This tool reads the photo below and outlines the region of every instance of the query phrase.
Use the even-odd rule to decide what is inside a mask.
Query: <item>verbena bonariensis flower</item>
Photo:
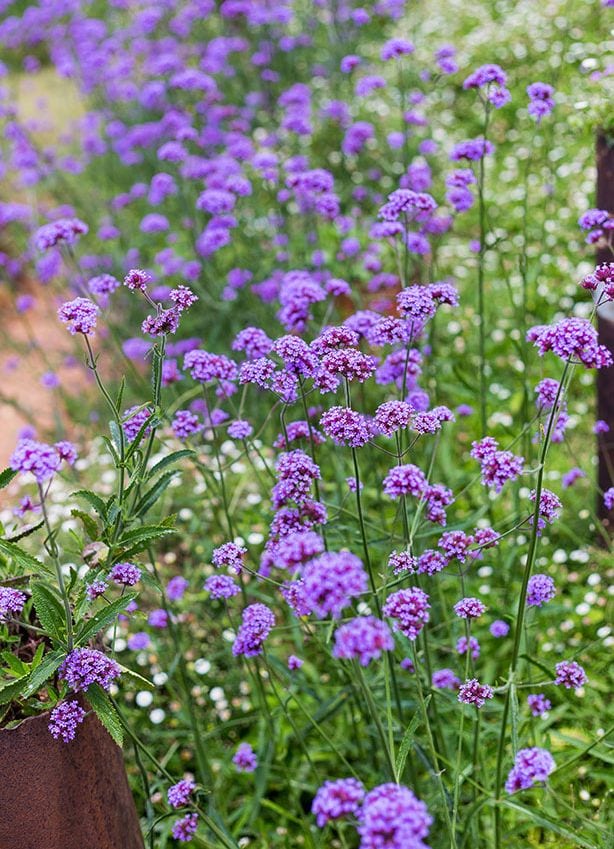
[[[437,543],[438,547],[443,551],[448,561],[455,559],[459,560],[459,562],[464,563],[467,557],[471,552],[470,547],[474,544],[475,540],[473,536],[468,536],[464,531],[456,530],[443,533]]]
[[[418,557],[418,566],[417,571],[421,574],[433,575],[441,571],[447,566],[449,561],[445,555],[433,549],[427,549]]]
[[[186,805],[190,803],[192,794],[196,787],[196,783],[191,779],[183,779],[170,787],[167,792],[167,799],[170,806],[176,808]]]
[[[365,792],[363,784],[355,778],[345,778],[326,781],[317,791],[312,803],[311,810],[315,816],[318,827],[323,828],[328,822],[352,815],[358,815]]]
[[[471,456],[480,463],[482,475],[482,483],[486,486],[494,488],[495,492],[500,492],[506,482],[510,480],[514,480],[522,473],[524,465],[524,458],[507,451],[498,450],[498,442],[491,437],[486,437],[479,441],[472,443]]]
[[[614,262],[599,264],[593,272],[583,278],[581,283],[582,287],[588,290],[597,292],[599,302],[602,302],[614,299]]]
[[[406,572],[409,574],[413,574],[416,570],[418,565],[418,559],[407,551],[393,551],[390,555],[388,561],[388,566],[392,568],[394,575]]]
[[[30,439],[20,439],[9,461],[12,470],[24,473],[30,472],[39,484],[51,478],[61,465],[61,457],[55,447]]]
[[[121,562],[114,565],[109,574],[109,578],[119,585],[128,586],[134,586],[141,579],[141,569],[132,563],[125,562]]]
[[[275,617],[272,611],[265,605],[261,603],[255,603],[244,609],[242,616],[242,622],[232,647],[233,654],[250,657],[262,654],[264,642],[275,624]]]
[[[457,652],[460,656],[466,654],[468,646],[470,650],[472,659],[475,660],[479,658],[480,654],[480,644],[476,637],[470,636],[468,641],[466,636],[462,636],[457,640],[456,647]]]
[[[109,690],[114,680],[120,677],[121,673],[119,665],[112,659],[106,656],[102,652],[88,648],[76,648],[69,653],[59,668],[59,677],[64,680],[74,692],[86,691],[94,682],[104,689]]]
[[[82,706],[75,700],[69,700],[58,703],[51,713],[48,728],[54,739],[62,739],[66,744],[75,738],[77,732],[77,728],[84,720],[86,716],[86,712]]]
[[[151,277],[145,270],[139,269],[130,269],[124,279],[124,285],[131,290],[146,291],[148,283],[151,281]]]
[[[387,783],[374,788],[364,798],[360,812],[358,830],[361,840],[360,849],[380,849],[385,846],[389,849],[424,849],[423,839],[427,836],[433,820],[428,811],[426,804],[417,798],[410,789],[402,785]]]
[[[331,438],[336,444],[348,446],[356,448],[361,447],[367,443],[371,436],[369,425],[366,419],[361,413],[346,407],[334,406],[327,411],[321,416],[320,425],[325,434]]]
[[[395,631],[399,631],[411,640],[415,640],[429,619],[429,596],[419,588],[415,587],[401,589],[389,595],[383,607],[383,613],[394,620],[393,626]]]
[[[240,331],[233,341],[232,346],[233,350],[244,352],[248,360],[252,360],[264,357],[269,354],[274,343],[262,329],[250,326]]]
[[[454,606],[454,610],[457,616],[466,619],[475,619],[480,617],[485,612],[486,608],[484,604],[479,599],[472,597],[466,597],[457,602]]]
[[[98,305],[86,298],[79,297],[61,305],[57,312],[59,319],[68,326],[68,329],[71,334],[81,333],[85,335],[90,335],[95,330],[99,309]]]
[[[237,379],[238,375],[238,370],[236,364],[226,356],[219,354],[215,354],[200,350],[192,350],[187,353],[184,358],[184,369],[189,370],[192,378],[197,381],[203,383],[209,382],[214,380],[225,381],[233,381]]]
[[[287,659],[287,666],[290,671],[294,671],[301,668],[305,662],[302,659],[294,655],[289,655]]]
[[[588,678],[582,666],[574,661],[562,661],[556,664],[555,669],[556,673],[555,684],[562,685],[568,689],[576,689],[582,686],[588,682]]]
[[[303,597],[312,612],[321,618],[330,615],[334,618],[338,618],[344,609],[349,606],[354,598],[366,592],[368,585],[367,576],[360,558],[350,552],[325,552],[305,565],[302,576],[302,589]]]
[[[247,420],[236,420],[229,425],[227,430],[228,436],[234,439],[244,440],[249,438],[253,432],[253,427]]]
[[[604,506],[608,510],[614,510],[614,487],[610,487],[609,489],[604,492],[603,501]]]
[[[505,785],[506,792],[511,794],[530,787],[537,782],[545,782],[550,774],[555,768],[555,763],[551,753],[542,748],[535,747],[518,750],[514,764],[508,775]]]
[[[176,332],[179,326],[181,312],[176,306],[169,309],[161,310],[154,314],[147,316],[142,323],[141,328],[142,332],[151,336],[160,336]]]
[[[13,618],[21,613],[26,601],[26,595],[22,592],[16,589],[4,586],[0,586],[0,622],[5,621],[9,618]]]
[[[168,599],[172,601],[177,601],[181,599],[189,585],[189,583],[182,575],[174,575],[169,581],[166,588],[166,594]]]
[[[475,138],[458,143],[454,146],[450,154],[451,161],[459,161],[466,159],[469,161],[477,161],[494,152],[494,146],[490,141],[479,138]]]
[[[461,684],[460,680],[450,668],[443,668],[442,669],[434,671],[432,675],[432,686],[438,689],[444,689],[457,690]]]
[[[384,435],[391,436],[399,430],[407,427],[411,420],[414,410],[406,401],[390,401],[382,404],[377,408],[375,415],[375,421],[379,432]]]
[[[541,82],[535,82],[528,85],[526,91],[529,98],[528,112],[538,123],[553,111],[555,105],[554,98],[554,89],[551,85]]]
[[[488,685],[480,683],[477,679],[473,678],[466,681],[460,685],[458,697],[459,702],[467,704],[472,704],[479,708],[483,707],[487,700],[493,698],[494,692],[492,688]]]
[[[555,584],[552,578],[543,574],[535,574],[529,580],[528,584],[526,601],[527,605],[540,607],[551,600],[556,594],[556,589]]]
[[[100,597],[105,593],[108,588],[108,584],[103,580],[95,580],[87,586],[86,591],[86,595],[91,602]]]
[[[87,234],[88,230],[88,226],[82,221],[76,218],[62,218],[42,226],[36,232],[34,236],[34,243],[38,250],[45,251],[59,244],[74,245],[81,235]]]
[[[509,632],[510,628],[509,624],[502,620],[494,620],[491,624],[489,629],[492,636],[498,638],[507,636]]]
[[[562,504],[559,498],[552,492],[544,487],[541,492],[539,501],[538,516],[538,527],[540,531],[545,527],[546,523],[552,524],[558,517],[562,508]],[[530,501],[535,502],[537,495],[536,490],[532,490],[529,495]],[[533,520],[533,516],[531,516],[531,524]]]
[[[249,743],[244,742],[239,745],[235,754],[233,757],[233,762],[239,771],[244,772],[254,772],[258,764],[257,757]]]
[[[297,449],[280,455],[276,463],[276,470],[278,481],[272,492],[272,500],[275,510],[292,501],[300,505],[309,500],[312,485],[315,480],[319,480],[321,476],[319,468],[307,454],[299,449]]]
[[[385,494],[394,499],[407,495],[411,495],[415,497],[419,497],[423,496],[427,489],[428,483],[424,474],[418,467],[413,464],[406,464],[391,468],[383,482],[383,487]]]
[[[547,713],[551,708],[551,702],[544,696],[546,695],[539,693],[541,694],[532,694],[528,695],[527,700],[528,707],[530,708],[531,712],[534,717],[540,717]]]
[[[292,570],[321,553],[324,549],[324,543],[321,536],[314,531],[301,529],[283,536],[275,545],[274,557],[278,567]]]
[[[394,640],[387,624],[373,616],[357,617],[342,625],[335,631],[335,644],[333,651],[334,657],[341,659],[349,659],[356,658],[362,666],[367,666],[371,661],[379,658],[383,651],[390,651],[394,649]]]
[[[444,282],[432,283],[434,284],[409,286],[397,294],[397,309],[400,316],[417,323],[416,328],[423,324],[434,316],[439,305],[444,304],[458,306],[458,291],[452,284]]]
[[[186,440],[191,436],[203,430],[204,426],[196,414],[188,410],[178,410],[175,414],[171,425],[174,435],[181,440]]]
[[[242,569],[245,556],[248,550],[243,546],[232,542],[228,542],[214,549],[212,553],[212,564],[218,568],[226,567],[233,573],[238,575]]]
[[[466,78],[462,85],[464,89],[486,89],[486,97],[497,109],[506,104],[512,98],[506,87],[507,77],[504,71],[499,65],[493,64],[488,64],[480,67]]]
[[[563,319],[553,325],[542,325],[531,328],[527,334],[527,340],[533,342],[537,348],[539,355],[543,356],[546,352],[551,351],[564,360],[576,361],[581,363],[587,368],[601,368],[610,366],[612,362],[612,355],[606,346],[599,344],[597,332],[589,320],[572,317]]]
[[[386,203],[379,209],[378,216],[386,221],[394,222],[400,219],[412,218],[431,213],[437,208],[437,204],[433,197],[429,194],[424,192],[415,192],[409,189],[397,189],[390,194]]]
[[[133,406],[125,411],[122,416],[122,428],[127,440],[130,442],[134,441],[142,427],[153,415],[152,410],[146,406],[144,407]],[[151,432],[151,427],[147,426],[143,431],[143,435],[148,436]]]
[[[212,598],[217,599],[228,599],[240,593],[240,588],[230,576],[226,575],[211,575],[205,582],[204,589],[209,592]]]
[[[172,827],[172,835],[174,839],[183,842],[190,842],[192,839],[198,828],[199,815],[195,812],[191,812],[175,822]]]

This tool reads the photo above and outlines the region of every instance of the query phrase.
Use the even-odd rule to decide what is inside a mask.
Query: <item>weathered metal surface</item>
[[[144,849],[137,813],[126,776],[122,753],[95,716],[90,714],[79,728],[75,740],[67,744],[54,740],[47,728],[49,714],[43,714],[26,720],[16,728],[0,730],[0,849]]]
[[[603,492],[614,485],[614,365],[609,368],[597,370],[597,418],[605,421],[610,427],[609,433],[598,435],[598,485]],[[613,140],[601,135],[597,137],[597,189],[596,206],[614,213],[614,149]],[[606,345],[614,354],[614,304],[609,304],[598,310],[597,323],[600,343]],[[604,507],[602,495],[598,495],[597,512],[610,532],[614,534],[614,510],[609,511]],[[614,255],[608,247],[597,250],[597,263],[614,261]]]

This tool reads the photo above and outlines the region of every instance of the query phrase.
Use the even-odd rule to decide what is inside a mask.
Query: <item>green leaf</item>
[[[27,674],[1,686],[0,687],[0,705],[6,704],[19,697],[30,676]]]
[[[196,452],[191,449],[181,449],[168,455],[160,460],[153,466],[148,474],[148,479],[152,478],[166,467],[177,462],[182,459],[189,456],[195,456]]]
[[[28,571],[34,571],[38,573],[41,570],[45,571],[45,567],[43,563],[23,550],[19,546],[4,539],[0,539],[0,554],[10,558],[22,569]]]
[[[76,644],[85,644],[91,639],[100,631],[115,620],[118,616],[136,596],[136,593],[129,593],[114,601],[98,612],[90,619],[87,622],[76,638]]]
[[[117,556],[116,560],[128,558],[142,551],[148,547],[149,543],[153,540],[176,532],[174,529],[160,525],[153,525],[149,526],[143,526],[128,532],[120,539],[119,544],[123,546],[127,546],[122,553]]]
[[[88,490],[80,490],[72,493],[72,497],[79,498],[89,503],[97,513],[101,519],[105,520],[107,515],[107,508],[103,499],[93,492]]]
[[[508,799],[504,799],[500,802],[506,807],[520,813],[527,819],[542,827],[571,841],[571,845],[585,849],[594,849],[594,844],[585,840],[575,831],[571,831],[562,825],[560,821],[552,819],[544,814]]]
[[[106,692],[98,684],[93,684],[88,689],[86,694],[87,700],[102,724],[120,748],[123,744],[123,728],[119,717]]]
[[[24,689],[22,694],[24,698],[29,697],[39,689],[56,671],[67,654],[61,650],[56,650],[45,655],[42,661],[31,674],[27,685]]]
[[[44,519],[42,519],[37,523],[25,526],[21,531],[13,535],[6,540],[11,543],[15,543],[24,538],[32,534],[41,528],[44,524]]]
[[[397,754],[395,766],[396,779],[397,781],[401,778],[409,751],[413,742],[415,732],[421,721],[419,712],[416,711],[404,734],[399,748]],[[431,698],[431,694],[425,699],[424,710],[426,710]]]
[[[58,597],[44,584],[37,582],[32,582],[30,586],[34,607],[38,618],[44,629],[52,636],[60,640],[64,640],[66,628],[65,612],[62,604]]]
[[[88,536],[91,540],[95,540],[99,537],[98,530],[98,526],[95,520],[90,516],[84,512],[75,508],[71,509],[71,515],[75,518],[80,519]]]
[[[138,517],[144,516],[170,484],[171,480],[179,474],[179,470],[172,470],[162,475],[159,479],[143,496],[137,505],[135,511],[135,516]]]
[[[0,474],[0,489],[5,487],[17,476],[18,472],[10,468],[5,468]]]
[[[123,664],[118,664],[123,674],[128,676],[134,679],[141,685],[146,687],[149,689],[155,689],[155,685],[150,681],[146,678],[135,671],[129,668],[122,665]]]

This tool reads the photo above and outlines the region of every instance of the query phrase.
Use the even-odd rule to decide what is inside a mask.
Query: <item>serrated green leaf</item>
[[[18,533],[10,536],[7,541],[11,543],[15,543],[39,530],[44,524],[44,520],[42,519],[37,523],[26,526]]]
[[[160,525],[144,526],[127,532],[120,540],[119,544],[127,547],[117,556],[116,560],[129,558],[134,555],[144,550],[152,540],[177,532],[174,529]]]
[[[136,681],[143,686],[145,686],[149,689],[155,689],[155,685],[150,681],[146,678],[134,670],[124,666],[122,664],[118,664],[123,674],[132,678]]]
[[[191,449],[181,449],[166,456],[156,463],[151,469],[148,474],[148,479],[152,478],[168,466],[175,463],[184,458],[190,456],[195,456],[196,452]]]
[[[0,706],[8,703],[19,697],[30,676],[27,674],[1,686],[0,687]]]
[[[92,541],[98,538],[98,525],[92,517],[80,510],[74,508],[70,511],[72,516],[81,520],[87,534]]]
[[[47,570],[44,564],[36,558],[26,552],[15,544],[4,539],[0,539],[0,554],[12,559],[18,566],[27,571],[33,571],[37,572],[42,569],[43,571]]]
[[[72,497],[79,498],[89,503],[100,517],[101,519],[105,520],[107,515],[107,507],[102,498],[92,491],[86,490],[79,490],[72,493]]]
[[[0,489],[5,487],[17,476],[18,472],[10,468],[5,468],[0,474]]]
[[[137,505],[135,511],[135,516],[138,517],[144,516],[170,484],[171,480],[179,474],[179,470],[172,470],[162,475],[159,479],[143,496]]]
[[[66,630],[65,612],[62,604],[59,598],[44,584],[37,582],[31,582],[30,589],[34,606],[38,619],[46,631],[52,636],[60,640],[64,638]]]
[[[44,656],[41,662],[31,674],[27,685],[24,689],[22,694],[25,699],[37,691],[57,670],[66,655],[64,651],[60,650],[56,650]]]
[[[76,638],[76,643],[80,645],[85,644],[91,639],[100,631],[113,622],[118,616],[136,596],[136,593],[129,593],[112,602],[104,608],[96,613],[85,625]]]
[[[397,781],[401,778],[405,765],[409,751],[413,742],[416,730],[420,723],[421,719],[420,713],[417,710],[404,733],[399,749],[398,749],[395,766],[396,779]],[[425,698],[424,710],[426,710],[430,701],[431,697],[430,695]]]
[[[119,717],[106,692],[98,684],[93,684],[88,689],[86,694],[87,700],[102,724],[120,748],[123,744],[123,728]]]

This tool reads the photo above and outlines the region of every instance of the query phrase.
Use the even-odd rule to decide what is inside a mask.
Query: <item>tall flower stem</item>
[[[479,230],[478,283],[479,346],[479,377],[480,399],[480,420],[482,435],[486,435],[487,425],[487,413],[486,348],[485,284],[486,224],[486,210],[484,194],[485,184],[485,162],[486,150],[479,159],[478,174]],[[484,104],[485,111],[483,135],[484,147],[486,143],[490,113],[488,101]]]
[[[73,620],[69,597],[66,588],[59,556],[59,552],[50,523],[45,502],[45,494],[41,485],[39,482],[38,487],[41,507],[48,538],[48,549],[53,561],[56,573],[59,588],[65,612],[67,631],[67,638],[68,650],[72,651],[74,644]]]

